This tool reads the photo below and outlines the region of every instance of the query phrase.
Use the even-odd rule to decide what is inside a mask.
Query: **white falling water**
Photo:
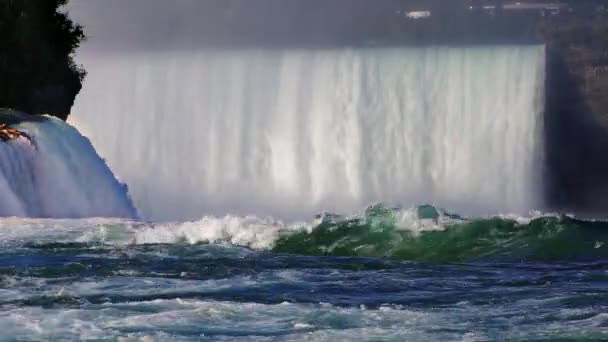
[[[72,122],[85,132],[119,177],[127,182],[141,215],[150,219],[174,219],[197,218],[207,214],[258,214],[289,218],[306,218],[320,211],[348,213],[375,202],[405,206],[428,202],[469,214],[527,211],[542,206],[542,134],[545,49],[541,46],[505,46],[501,47],[355,48],[327,49],[217,49],[80,56],[89,75],[72,113]]]
[[[13,127],[26,133],[32,140],[21,137],[8,142],[0,142],[0,188],[2,192],[0,199],[0,216],[40,217],[55,218],[111,217],[135,217],[136,213],[127,195],[126,187],[116,180],[107,165],[99,157],[88,140],[79,134],[77,130],[58,119],[47,117],[40,117],[32,121],[27,121]]]

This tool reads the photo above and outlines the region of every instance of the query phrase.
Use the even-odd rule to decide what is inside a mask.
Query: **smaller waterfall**
[[[98,156],[90,142],[74,128],[55,118],[47,117],[38,117],[34,120],[24,121],[14,127],[28,135],[32,140],[22,137],[0,144],[0,188],[4,194],[0,198],[0,216],[64,218],[100,217],[136,217],[136,212],[127,194],[126,186],[118,182],[103,160]]]

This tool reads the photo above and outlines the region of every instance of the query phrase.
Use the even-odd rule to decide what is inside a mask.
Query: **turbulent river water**
[[[209,217],[195,222],[158,224],[111,219],[51,220],[13,218],[0,220],[0,340],[65,340],[138,341],[259,340],[263,341],[338,340],[463,340],[470,341],[547,339],[602,340],[608,337],[608,223],[578,220],[567,216],[502,217],[469,220],[426,206],[405,210],[376,206],[351,217],[324,215],[311,222],[290,224],[254,217]]]

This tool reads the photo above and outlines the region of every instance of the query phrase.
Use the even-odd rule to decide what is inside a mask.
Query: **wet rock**
[[[20,137],[24,137],[30,140],[29,136],[26,134],[16,129],[10,127],[6,124],[4,123],[0,123],[0,139],[4,142],[6,142]]]

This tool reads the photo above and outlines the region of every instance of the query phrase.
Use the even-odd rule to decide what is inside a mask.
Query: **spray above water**
[[[196,219],[203,215],[254,214],[301,220],[323,211],[351,213],[372,203],[383,202],[406,207],[427,201],[467,214],[491,214],[501,212],[524,212],[542,206],[542,125],[545,51],[543,46],[508,46],[463,48],[285,49],[228,49],[104,55],[103,60],[84,55],[79,58],[89,72],[83,93],[79,96],[72,115],[119,177],[128,183],[135,202],[144,217],[157,220]]]

